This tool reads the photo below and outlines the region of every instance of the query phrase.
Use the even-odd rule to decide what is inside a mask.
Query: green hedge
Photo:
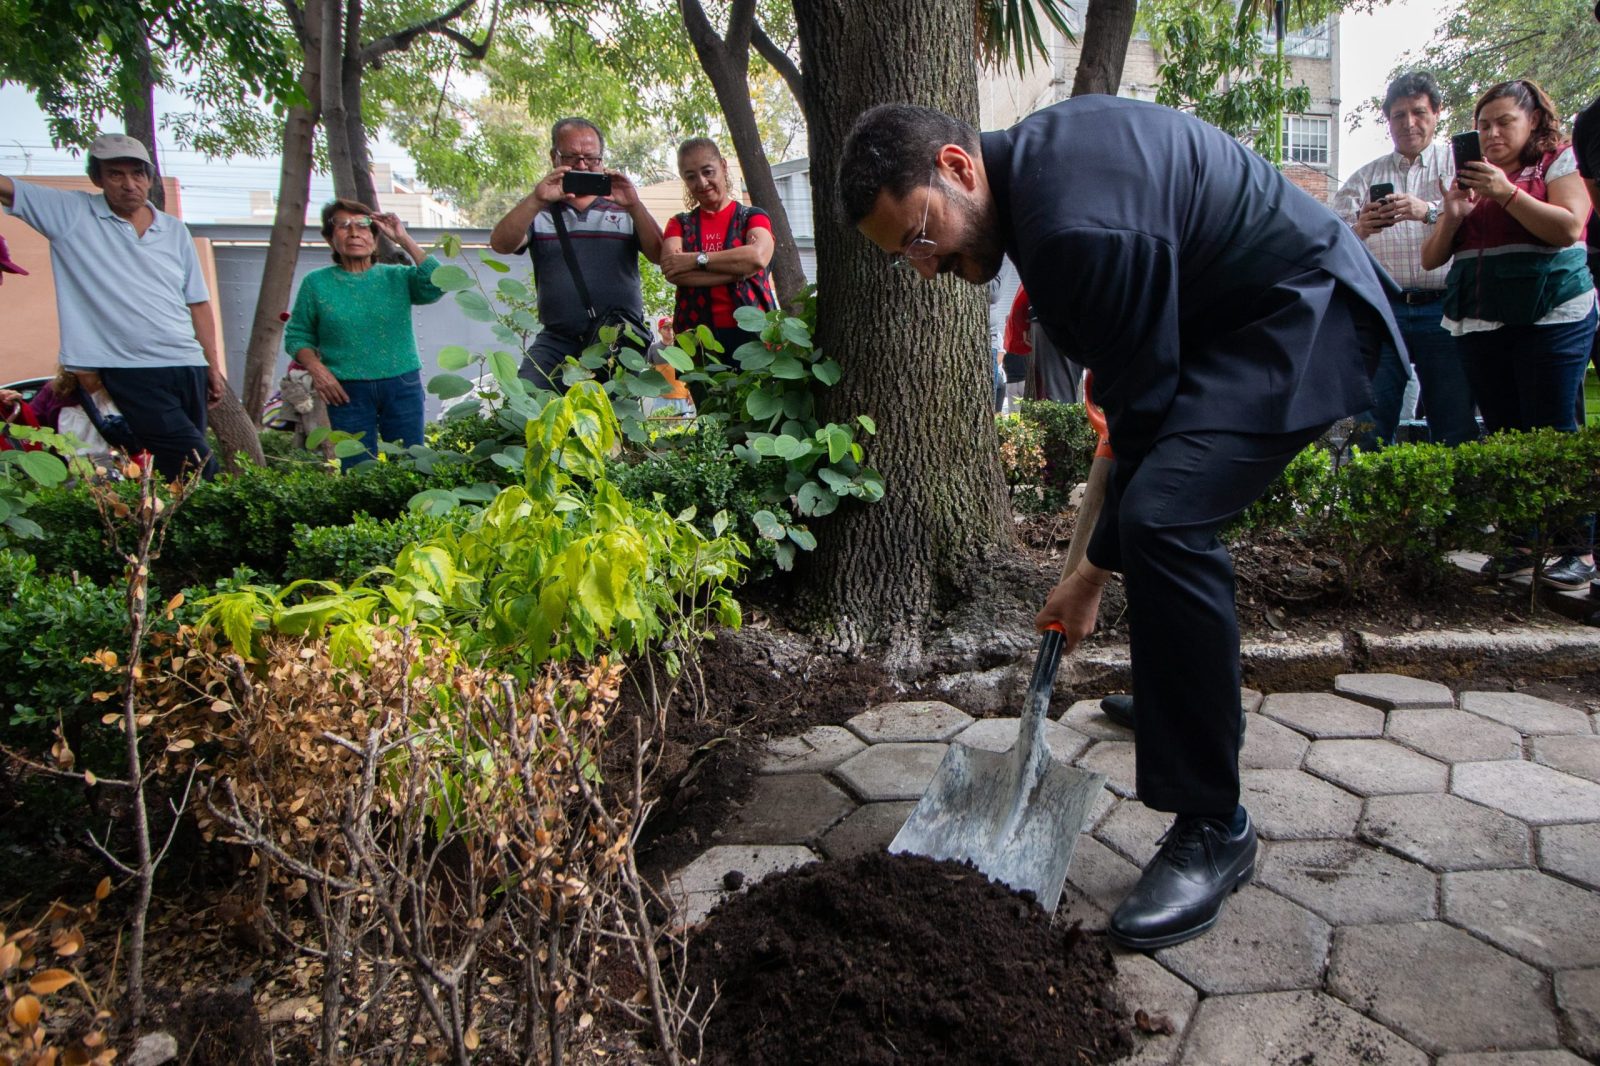
[[[348,525],[358,513],[385,520],[406,512],[408,499],[429,484],[423,474],[388,463],[371,463],[341,476],[317,467],[282,470],[254,467],[236,475],[224,475],[199,485],[173,518],[163,550],[155,565],[155,577],[165,587],[212,583],[242,565],[274,579],[282,578],[298,524],[308,527]],[[25,545],[37,557],[40,572],[75,572],[104,584],[121,574],[122,562],[109,551],[96,507],[86,488],[80,486],[42,491],[28,515],[44,529],[43,538]],[[138,486],[125,482],[117,488],[125,502],[135,499]]]
[[[333,580],[346,585],[375,567],[392,565],[405,546],[426,541],[448,527],[462,527],[470,512],[458,509],[443,515],[411,511],[390,519],[377,519],[365,514],[356,514],[348,524],[312,528],[297,522],[282,574],[284,582],[302,579]]]

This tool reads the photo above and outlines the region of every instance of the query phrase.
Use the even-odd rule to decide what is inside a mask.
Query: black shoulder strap
[[[562,249],[563,255],[590,320],[595,321],[598,316],[591,299],[574,251],[571,238],[563,220],[559,204],[551,207],[552,218]]]

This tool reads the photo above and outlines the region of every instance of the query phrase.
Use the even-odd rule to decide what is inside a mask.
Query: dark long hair
[[[1547,153],[1556,151],[1567,143],[1560,121],[1559,112],[1550,97],[1536,82],[1524,78],[1495,84],[1481,96],[1473,109],[1474,126],[1483,108],[1497,99],[1511,98],[1518,108],[1529,115],[1533,130],[1522,151],[1520,161],[1525,167],[1535,164]]]

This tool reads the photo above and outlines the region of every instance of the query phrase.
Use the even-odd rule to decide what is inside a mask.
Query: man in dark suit
[[[1137,728],[1137,790],[1142,803],[1177,817],[1134,890],[1114,913],[1109,932],[1127,946],[1149,951],[1196,937],[1215,924],[1226,897],[1254,874],[1255,830],[1239,799],[1239,647],[1232,565],[1217,532],[1269,486],[1289,461],[1336,420],[1371,406],[1368,374],[1385,336],[1399,343],[1380,270],[1349,228],[1261,159],[1215,128],[1177,111],[1111,96],[1072,99],[1029,116],[1008,131],[984,134],[935,110],[889,104],[864,113],[847,141],[837,181],[846,216],[897,263],[929,279],[947,272],[979,285],[995,274],[1004,255],[1015,262],[1044,330],[1064,355],[1089,367],[1117,457],[1104,510],[1083,563],[1054,588],[1037,622],[1062,626],[1070,648],[1092,630],[1104,583],[1118,570],[1126,582]]]

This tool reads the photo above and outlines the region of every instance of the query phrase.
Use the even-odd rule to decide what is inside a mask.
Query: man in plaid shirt
[[[1453,157],[1448,145],[1434,140],[1442,97],[1435,79],[1427,72],[1412,72],[1398,78],[1388,86],[1383,109],[1395,150],[1360,168],[1337,193],[1329,206],[1350,226],[1403,291],[1390,301],[1408,352],[1385,351],[1373,382],[1372,436],[1392,443],[1408,376],[1402,361],[1408,354],[1417,374],[1431,441],[1452,446],[1478,437],[1472,393],[1451,337],[1440,323],[1448,264],[1432,271],[1422,269],[1420,250],[1438,215],[1442,184],[1454,179]],[[1389,194],[1373,198],[1374,186],[1390,185]]]

